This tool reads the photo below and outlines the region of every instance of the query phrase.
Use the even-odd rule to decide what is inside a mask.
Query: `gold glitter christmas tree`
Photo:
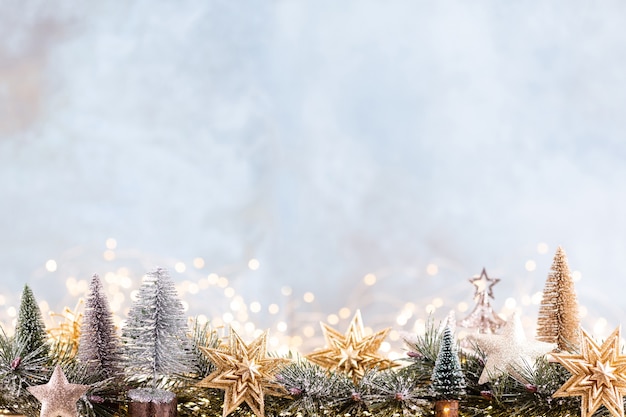
[[[558,351],[569,350],[575,348],[580,336],[579,330],[580,324],[579,318],[578,303],[574,287],[574,283],[569,268],[565,251],[559,246],[554,257],[553,263],[544,288],[542,301],[539,310],[537,322],[537,339],[549,343],[556,343]]]
[[[581,417],[591,416],[603,404],[614,417],[624,417],[623,395],[626,391],[626,355],[620,354],[620,329],[618,326],[600,347],[583,329],[581,340],[581,354],[554,353],[553,357],[567,369],[572,375],[569,380],[558,389],[552,396],[556,397],[581,396]]]
[[[355,383],[361,378],[367,370],[377,368],[381,370],[397,366],[396,363],[380,355],[378,351],[390,328],[382,330],[372,335],[364,336],[364,329],[360,312],[358,309],[345,335],[340,333],[325,323],[321,323],[322,328],[328,347],[314,352],[306,356],[308,360],[332,371],[339,371],[348,374]]]

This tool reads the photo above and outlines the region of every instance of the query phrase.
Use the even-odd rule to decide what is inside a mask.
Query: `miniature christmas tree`
[[[47,338],[45,327],[40,309],[36,301],[33,293],[29,286],[25,284],[21,299],[19,312],[15,330],[15,338],[23,347],[23,353],[29,353],[37,351],[42,356],[47,355],[49,350],[46,340]]]
[[[557,343],[557,351],[570,350],[577,346],[580,336],[580,328],[578,304],[573,281],[568,264],[565,251],[559,246],[554,257],[553,263],[544,288],[542,301],[539,310],[537,324],[537,340],[550,343]]]
[[[434,366],[431,380],[432,382],[431,388],[435,395],[439,399],[447,400],[458,399],[464,393],[465,385],[465,381],[452,332],[449,327],[446,327],[443,332],[440,349]]]
[[[465,328],[477,328],[479,333],[494,333],[505,324],[505,320],[499,317],[494,311],[489,300],[494,298],[493,293],[493,286],[501,280],[497,278],[489,278],[484,267],[480,275],[469,280],[475,287],[475,293],[474,298],[476,305],[469,315],[460,321],[458,325]]]
[[[123,337],[127,359],[126,370],[131,379],[148,383],[157,396],[163,393],[157,393],[157,386],[176,374],[183,374],[189,372],[191,366],[192,358],[187,336],[187,327],[182,304],[177,295],[173,282],[165,269],[159,268],[147,274],[139,290],[138,296],[128,314],[128,321],[123,331]]]
[[[436,399],[435,410],[437,417],[453,417],[458,416],[458,401],[465,392],[466,382],[461,367],[454,338],[450,327],[446,327],[443,332],[440,348],[435,363],[431,379],[431,389]]]
[[[90,372],[101,373],[105,378],[116,377],[121,374],[122,364],[122,357],[121,344],[118,338],[107,298],[103,291],[103,287],[98,275],[94,275],[90,283],[89,292],[85,306],[85,313],[82,324],[78,355],[79,360],[85,364]]]

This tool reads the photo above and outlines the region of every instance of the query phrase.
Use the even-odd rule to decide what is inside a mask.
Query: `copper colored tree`
[[[580,334],[580,328],[578,304],[573,281],[564,250],[559,246],[554,257],[552,266],[544,287],[543,296],[538,315],[537,328],[537,340],[550,343],[557,343],[557,351],[570,350],[578,345]]]

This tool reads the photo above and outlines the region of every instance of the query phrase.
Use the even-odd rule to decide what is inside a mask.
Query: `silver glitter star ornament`
[[[85,394],[90,387],[89,385],[82,385],[69,383],[60,366],[57,365],[48,383],[42,385],[32,386],[26,389],[41,402],[41,408],[40,417],[78,417],[77,402],[81,396]]]
[[[484,368],[478,382],[479,384],[483,384],[501,375],[508,373],[517,379],[518,377],[516,370],[528,366],[533,366],[536,360],[556,348],[556,344],[541,342],[527,339],[524,332],[521,322],[517,314],[513,314],[502,329],[501,334],[477,334],[469,335],[468,338],[475,341],[480,350],[484,352],[486,356]]]

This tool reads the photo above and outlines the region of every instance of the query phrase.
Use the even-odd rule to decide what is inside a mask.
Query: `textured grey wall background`
[[[602,334],[622,322],[626,305],[620,290],[626,276],[625,251],[626,109],[626,5],[615,0],[592,5],[582,1],[532,2],[503,1],[467,2],[198,1],[54,2],[26,0],[2,3],[0,17],[0,210],[1,250],[0,319],[9,322],[24,282],[55,312],[75,304],[92,272],[106,276],[112,298],[121,315],[143,273],[157,265],[168,267],[178,282],[191,314],[204,314],[209,319],[247,321],[282,334],[298,335],[310,323],[319,337],[317,322],[345,307],[361,308],[366,324],[410,331],[432,304],[439,319],[465,301],[471,308],[473,291],[467,279],[482,269],[503,280],[495,288],[497,311],[519,310],[532,327],[536,306],[530,297],[542,288],[557,244],[565,246],[572,269],[582,273],[577,287],[587,327]],[[378,277],[375,286],[365,286],[363,277],[370,272]],[[108,259],[103,257],[109,237],[117,241]],[[251,257],[260,260],[258,271],[247,267]],[[56,260],[56,271],[44,268],[48,259]],[[307,291],[316,297],[311,304],[302,299]],[[254,300],[262,307],[257,314],[249,308]],[[211,272],[229,279],[219,285]],[[177,261],[185,264],[185,272],[175,272]],[[204,266],[192,266],[195,257],[204,259]],[[273,302],[279,309],[275,315],[266,310]]]

